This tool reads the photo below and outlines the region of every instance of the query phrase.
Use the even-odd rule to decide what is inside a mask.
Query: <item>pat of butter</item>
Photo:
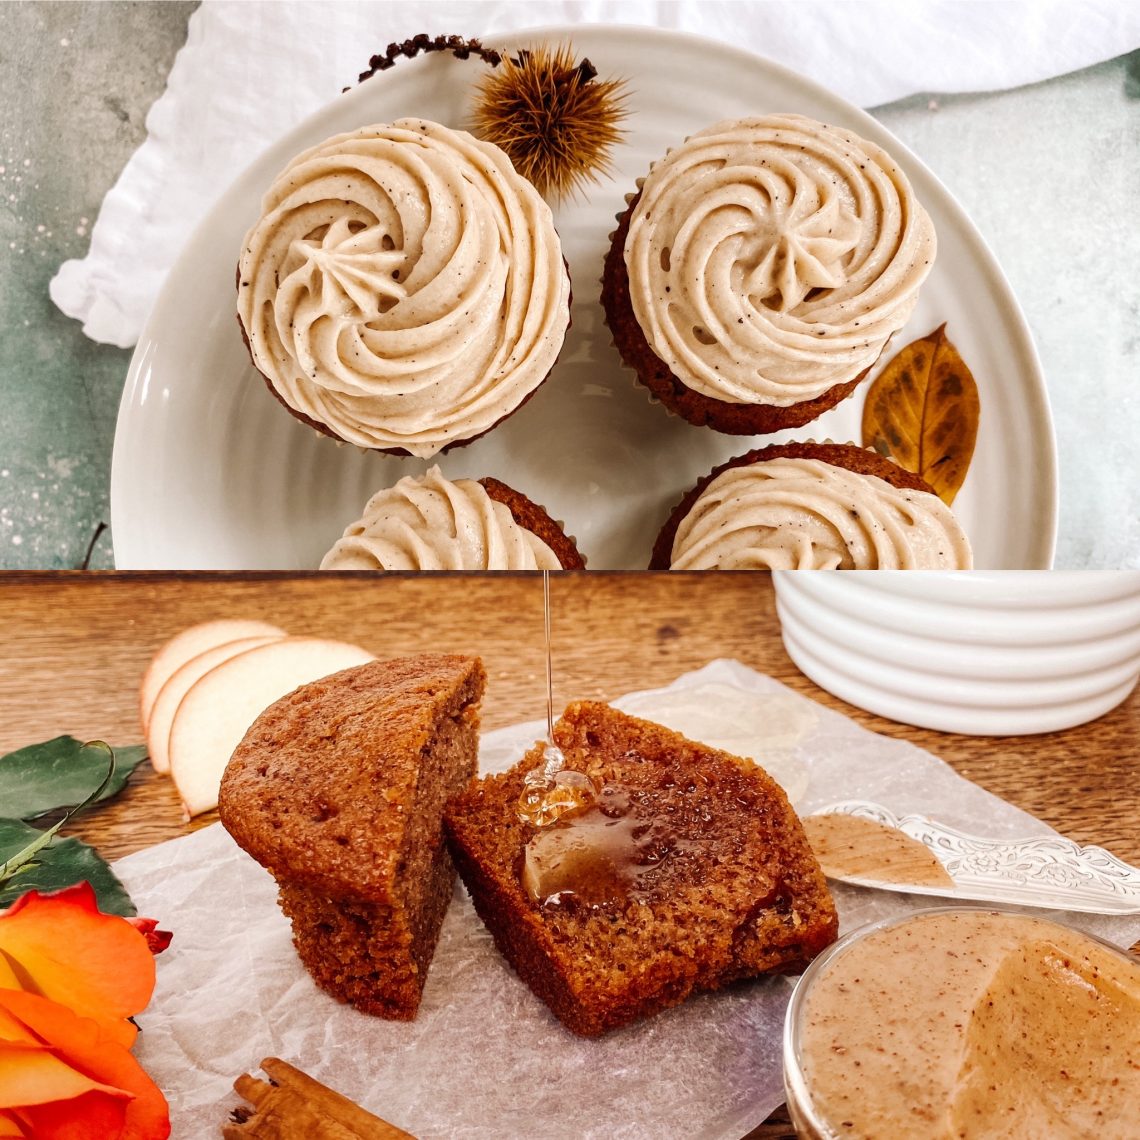
[[[649,865],[640,861],[642,853],[636,832],[646,828],[633,817],[610,818],[595,808],[538,830],[526,846],[523,873],[523,884],[533,902],[544,903],[570,893],[584,904],[591,905],[626,897],[635,886],[640,871]]]

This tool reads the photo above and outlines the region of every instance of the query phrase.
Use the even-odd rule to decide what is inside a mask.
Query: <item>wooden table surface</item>
[[[542,588],[536,575],[306,576],[8,574],[0,580],[0,627],[5,645],[0,671],[0,752],[65,733],[122,745],[141,741],[137,710],[138,682],[152,653],[165,640],[193,623],[221,617],[259,618],[296,633],[355,641],[380,657],[432,650],[479,654],[490,680],[483,706],[483,728],[490,729],[545,715]],[[1047,735],[992,738],[951,735],[901,725],[855,709],[824,692],[797,672],[782,648],[770,580],[764,574],[593,574],[553,577],[551,581],[556,708],[574,698],[612,699],[632,689],[659,686],[718,657],[733,657],[877,732],[912,742],[937,754],[963,775],[1034,815],[1079,843],[1098,843],[1128,862],[1140,865],[1140,692],[1090,725]],[[213,822],[214,813],[185,824],[171,783],[143,765],[117,800],[85,815],[70,829],[112,859]],[[791,1134],[785,1117],[777,1116],[750,1136],[773,1138]]]

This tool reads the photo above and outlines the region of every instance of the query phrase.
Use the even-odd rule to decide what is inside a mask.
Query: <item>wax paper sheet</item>
[[[288,922],[277,909],[275,884],[217,825],[122,859],[116,867],[141,911],[175,932],[172,947],[159,959],[156,995],[143,1015],[137,1055],[170,1100],[175,1139],[216,1136],[238,1099],[231,1082],[266,1056],[283,1057],[419,1139],[533,1137],[596,1140],[739,1138],[783,1101],[780,1036],[791,983],[782,977],[737,985],[594,1041],[567,1033],[501,959],[460,886],[456,888],[415,1023],[386,1022],[344,1007],[315,988],[293,953]],[[720,660],[655,691],[632,694],[617,703],[642,716],[677,717],[698,735],[712,722],[724,723],[738,750],[761,761],[769,740],[780,778],[803,814],[840,799],[872,799],[899,813],[918,811],[979,834],[1013,838],[1052,834],[1041,822],[958,776],[936,757],[910,744],[880,736],[734,661]],[[928,905],[922,898],[839,886],[835,890],[843,928]],[[536,721],[484,734],[479,761],[484,771],[502,770],[544,733],[544,722]],[[1125,947],[1140,938],[1140,919],[1074,915],[1063,919]]]

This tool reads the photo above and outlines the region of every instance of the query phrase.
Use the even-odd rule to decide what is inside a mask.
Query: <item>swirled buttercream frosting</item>
[[[968,540],[949,508],[934,493],[896,488],[878,476],[863,474],[816,459],[783,457],[725,470],[708,484],[678,526],[672,548],[671,569],[969,569],[973,561]]]
[[[876,361],[889,337],[906,323],[936,254],[934,227],[902,171],[882,149],[850,132],[794,114],[722,122],[694,135],[652,167],[633,211],[624,250],[632,309],[652,350],[689,389],[727,403],[789,405],[816,398],[835,385],[853,381]]]
[[[239,261],[238,311],[254,364],[288,409],[337,437],[366,448],[403,451],[423,458],[480,435],[516,409],[545,379],[556,359],[569,321],[569,280],[550,209],[499,148],[429,121],[406,119],[337,136],[297,156],[278,176],[263,200],[262,215],[246,236]]]
[[[351,524],[321,562],[321,570],[529,570],[562,568],[558,557],[541,538],[516,523],[508,506],[491,498],[480,482],[464,479],[450,481],[443,477],[438,467],[432,467],[423,477],[402,477],[392,488],[381,490],[370,499],[360,520]]]

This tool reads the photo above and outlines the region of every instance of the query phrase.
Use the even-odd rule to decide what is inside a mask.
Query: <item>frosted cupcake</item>
[[[968,538],[950,510],[923,479],[872,451],[849,444],[792,443],[750,452],[715,468],[681,499],[659,534],[649,568],[653,570],[810,569],[971,569],[972,555]]]
[[[367,448],[426,457],[475,439],[512,413],[533,394],[552,369],[569,323],[570,282],[549,208],[499,148],[429,121],[406,119],[337,136],[297,156],[278,176],[264,198],[261,216],[245,237],[238,266],[238,316],[253,362],[275,396],[298,418],[327,435]]]
[[[850,394],[875,363],[891,335],[906,324],[937,252],[933,226],[902,171],[884,150],[848,131],[793,114],[721,122],[692,136],[654,165],[619,222],[605,265],[602,300],[617,349],[645,385],[669,409],[693,423],[733,434],[769,433],[806,424]]]
[[[321,570],[450,570],[454,571],[580,569],[586,566],[573,541],[543,508],[521,493],[495,479],[447,481],[438,467],[432,467],[424,476],[403,478],[393,487],[380,491],[369,500],[361,519],[351,524],[321,562]]]

